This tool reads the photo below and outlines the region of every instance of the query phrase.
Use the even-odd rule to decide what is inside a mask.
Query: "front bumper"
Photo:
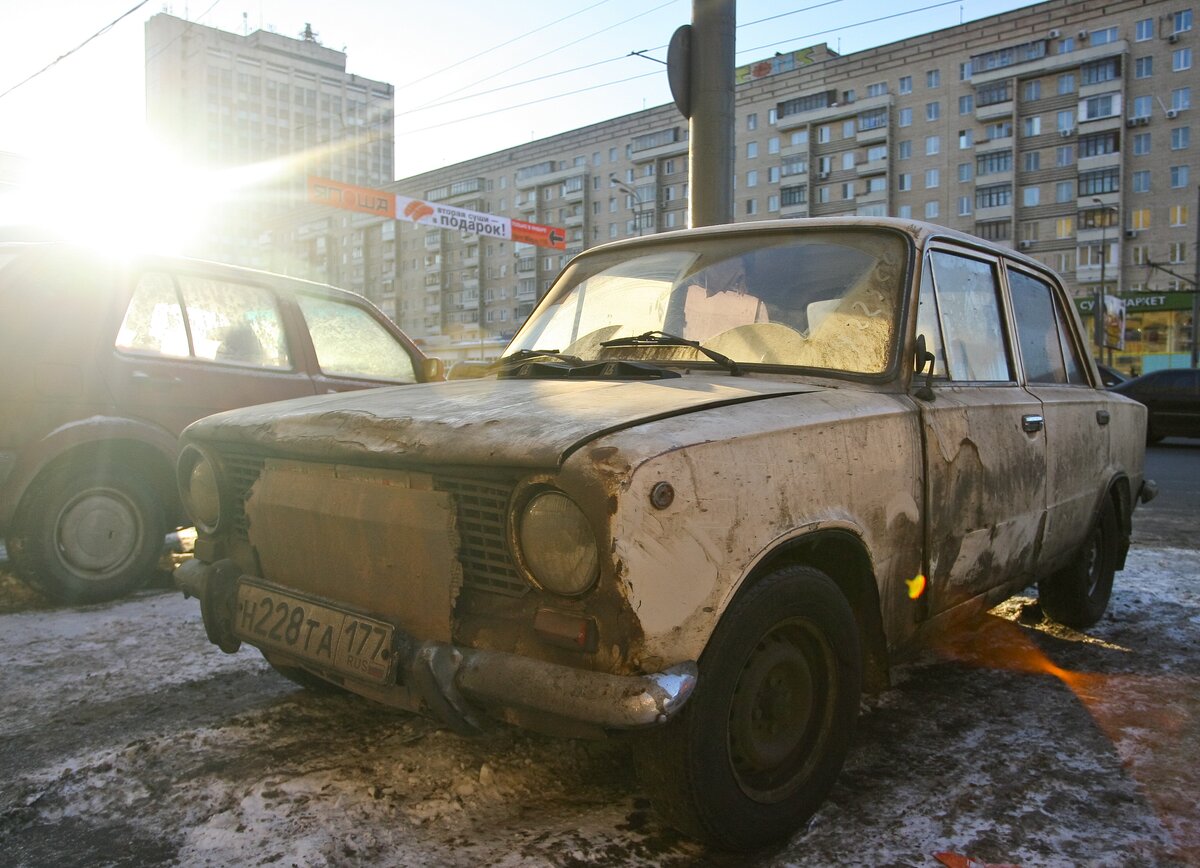
[[[615,675],[551,663],[512,653],[461,647],[445,643],[422,642],[397,630],[398,680],[396,691],[385,697],[377,686],[344,682],[347,689],[431,715],[457,731],[468,733],[483,729],[485,712],[508,709],[607,730],[632,730],[661,724],[678,712],[695,688],[698,671],[695,661],[682,662],[655,673],[643,675]],[[242,641],[233,631],[234,600],[240,572],[232,561],[205,562],[191,559],[175,570],[175,584],[187,596],[199,598],[208,639],[230,654],[237,651]],[[416,701],[404,702],[398,696],[409,696]]]

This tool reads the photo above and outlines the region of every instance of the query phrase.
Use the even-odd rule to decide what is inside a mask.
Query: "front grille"
[[[500,484],[441,477],[436,477],[434,489],[452,494],[456,506],[461,546],[459,556],[464,574],[464,584],[470,588],[513,596],[521,596],[529,590],[529,586],[517,572],[510,556],[506,540],[506,529],[511,487]]]
[[[460,541],[459,559],[463,569],[463,584],[471,589],[520,597],[530,589],[518,573],[509,553],[506,537],[507,518],[512,488],[502,484],[447,477],[435,477],[434,488],[451,496],[455,505]],[[245,511],[245,503],[265,464],[265,458],[249,454],[225,452],[219,456],[224,479],[229,488],[232,532],[245,541],[249,539],[249,524]]]

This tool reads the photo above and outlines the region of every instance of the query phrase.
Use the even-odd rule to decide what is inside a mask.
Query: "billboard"
[[[353,186],[334,181],[310,176],[308,180],[308,198],[310,202],[398,220],[404,220],[438,229],[449,229],[560,250],[566,249],[566,229],[450,206],[378,190]]]

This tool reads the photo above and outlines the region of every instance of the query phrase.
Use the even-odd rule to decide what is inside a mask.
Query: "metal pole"
[[[1100,280],[1095,293],[1094,324],[1094,330],[1097,353],[1097,359],[1103,362],[1104,336],[1104,286],[1106,270],[1107,253],[1106,244],[1107,217],[1102,224],[1101,251],[1101,265]],[[1093,201],[1099,203],[1098,199]]]
[[[618,180],[614,174],[610,174],[610,185],[616,187],[626,193],[633,200],[635,213],[635,219],[637,230],[637,236],[640,237],[642,233],[642,218],[644,203],[636,189],[632,188],[625,183]]]
[[[1196,246],[1193,252],[1195,264],[1193,287],[1191,334],[1191,349],[1190,366],[1195,368],[1200,366],[1200,314],[1200,183],[1197,187],[1197,211],[1192,217],[1196,224]]]
[[[735,124],[734,80],[736,0],[693,0],[693,27],[691,61],[692,114],[690,120],[689,173],[689,225],[696,227],[733,222],[733,183]]]

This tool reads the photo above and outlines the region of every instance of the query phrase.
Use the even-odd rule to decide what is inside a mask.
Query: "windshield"
[[[525,350],[555,350],[586,360],[634,358],[657,362],[708,361],[702,353],[691,347],[637,344],[633,346],[609,345],[616,339],[658,331],[697,342],[740,363],[821,368],[852,373],[875,374],[885,371],[891,361],[902,309],[907,243],[898,233],[849,228],[837,230],[764,232],[706,239],[689,238],[584,257],[569,267],[506,350],[506,356]]]

